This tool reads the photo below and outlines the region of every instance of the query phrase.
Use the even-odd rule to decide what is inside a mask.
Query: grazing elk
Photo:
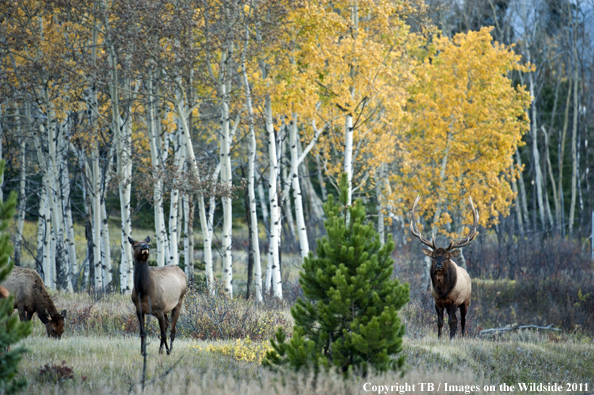
[[[432,259],[430,272],[431,282],[431,291],[435,303],[435,307],[438,317],[438,337],[441,337],[444,318],[443,309],[447,310],[449,318],[450,334],[450,339],[455,337],[457,326],[456,309],[460,307],[462,337],[464,336],[465,326],[465,319],[471,299],[471,280],[466,270],[458,266],[450,259],[460,255],[460,250],[455,250],[469,244],[476,237],[479,216],[470,197],[469,199],[473,214],[474,220],[473,226],[466,237],[457,242],[451,242],[447,248],[436,248],[433,237],[431,243],[421,235],[416,224],[415,211],[421,196],[418,196],[412,208],[410,229],[412,234],[431,249],[423,249],[423,253]]]
[[[20,321],[31,320],[34,313],[36,313],[41,321],[46,325],[47,336],[60,339],[65,329],[64,320],[66,316],[66,309],[59,313],[46,289],[40,276],[35,270],[19,267],[14,267],[12,271],[2,285],[14,296],[14,306],[19,312]]]
[[[147,236],[144,241],[136,241],[129,237],[128,239],[133,248],[135,261],[134,284],[132,292],[132,300],[136,308],[136,313],[139,321],[141,342],[141,354],[146,353],[145,314],[152,314],[158,319],[161,333],[161,341],[158,353],[163,353],[163,345],[165,346],[168,356],[172,350],[176,332],[176,324],[179,317],[187,285],[186,275],[178,266],[148,267],[150,237]],[[171,312],[171,335],[170,346],[167,345],[166,334],[168,323],[167,313]]]

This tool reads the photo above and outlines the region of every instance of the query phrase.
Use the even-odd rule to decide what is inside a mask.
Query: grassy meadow
[[[213,297],[194,289],[187,293],[177,329],[177,337],[172,355],[158,355],[158,322],[153,316],[147,320],[149,339],[144,394],[325,394],[416,393],[448,394],[455,393],[499,393],[501,384],[515,385],[515,392],[519,392],[518,383],[560,383],[564,393],[580,394],[594,393],[594,313],[592,306],[593,287],[583,275],[578,279],[571,274],[565,277],[506,280],[473,277],[473,297],[467,320],[467,336],[450,341],[446,317],[445,336],[437,340],[436,316],[431,296],[420,287],[420,271],[413,254],[395,253],[394,276],[410,284],[411,300],[399,314],[406,326],[403,352],[406,356],[406,369],[402,372],[345,380],[333,374],[323,374],[316,380],[306,374],[283,374],[271,372],[261,366],[261,359],[270,347],[269,340],[279,325],[291,334],[293,322],[289,306],[301,292],[297,281],[300,260],[292,253],[283,253],[284,302],[267,299],[263,305],[256,307],[252,300],[246,301],[242,296],[246,275],[247,246],[243,249],[244,231],[238,228],[234,268],[236,299]],[[40,321],[35,316],[33,334],[21,343],[29,350],[21,363],[20,374],[27,378],[29,386],[25,393],[33,395],[42,394],[140,394],[143,364],[136,316],[129,296],[117,294],[92,295],[87,293],[70,294],[51,291],[57,309],[67,309],[66,330],[61,340],[48,339]],[[560,332],[526,332],[484,337],[479,335],[481,329],[505,326],[513,323],[545,325],[551,324],[564,330]],[[116,226],[111,226],[112,252],[114,262],[118,260],[119,232]],[[77,253],[83,257],[85,245],[83,228],[75,226]],[[25,240],[34,243],[34,224],[26,223]],[[139,240],[151,232],[137,228],[132,236]],[[32,267],[32,256],[26,251],[23,264]],[[215,272],[220,272],[220,260],[215,259]],[[552,393],[556,391],[536,390],[531,393]]]
[[[228,301],[191,292],[180,318],[174,349],[170,356],[158,354],[157,321],[153,316],[148,320],[149,334],[145,394],[362,394],[371,392],[371,386],[409,384],[409,393],[452,393],[444,390],[445,384],[465,386],[467,392],[499,393],[499,384],[536,383],[586,383],[590,392],[594,392],[594,343],[591,337],[575,333],[544,333],[526,332],[486,338],[477,337],[476,329],[470,328],[468,336],[450,341],[447,336],[437,340],[435,324],[428,322],[423,324],[414,310],[419,307],[411,303],[404,308],[401,315],[411,332],[405,337],[404,348],[407,364],[404,372],[344,380],[332,374],[323,375],[316,381],[306,374],[286,375],[271,372],[261,366],[260,361],[269,346],[267,341],[278,324],[290,331],[292,322],[287,305],[270,303],[257,309],[249,302],[239,299]],[[33,334],[21,343],[29,350],[21,364],[21,372],[29,381],[28,394],[142,394],[141,380],[143,363],[134,312],[127,296],[109,295],[99,298],[84,294],[53,293],[57,306],[68,310],[67,329],[61,340],[48,339],[40,321],[35,318]],[[421,390],[419,383],[434,383],[434,391]],[[381,393],[399,393],[399,386]],[[212,310],[201,315],[198,310]]]

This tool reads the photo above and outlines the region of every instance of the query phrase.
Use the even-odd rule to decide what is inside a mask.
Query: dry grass
[[[144,391],[148,394],[310,394],[365,394],[371,388],[363,384],[377,385],[415,385],[415,393],[421,393],[419,383],[431,383],[435,385],[433,393],[445,393],[443,385],[479,385],[482,391],[484,385],[492,385],[496,391],[501,383],[535,382],[584,383],[594,390],[594,345],[591,338],[584,336],[519,333],[493,339],[468,338],[451,341],[446,337],[437,340],[434,326],[428,325],[423,328],[416,324],[417,335],[405,337],[405,351],[407,358],[407,368],[403,377],[396,373],[346,381],[332,374],[322,375],[316,382],[308,375],[278,375],[260,367],[257,358],[253,359],[245,354],[258,346],[265,347],[265,343],[253,342],[250,347],[245,347],[245,341],[229,340],[219,341],[191,339],[190,335],[177,337],[172,356],[158,354],[158,339],[154,336],[149,337],[148,354],[148,379],[150,383]],[[30,384],[27,394],[140,394],[140,380],[142,365],[139,337],[107,325],[95,326],[93,330],[83,330],[83,326],[69,327],[60,341],[47,339],[40,321],[35,319],[34,334],[22,343],[30,350],[21,364],[21,373],[27,377]],[[71,295],[57,294],[56,299],[60,308],[65,307],[71,311],[94,302],[93,308],[101,318],[125,311],[133,312],[127,296],[112,295],[95,302],[90,295]],[[399,393],[399,387],[393,387],[388,393]],[[152,317],[148,323],[156,327],[156,320]],[[57,374],[40,374],[43,369]],[[73,379],[66,377],[71,371]],[[67,372],[61,377],[59,372]]]

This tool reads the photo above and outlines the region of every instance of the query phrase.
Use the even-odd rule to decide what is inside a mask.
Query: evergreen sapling
[[[30,334],[32,329],[31,322],[20,322],[18,316],[13,314],[14,306],[14,298],[11,294],[8,298],[0,300],[0,394],[13,394],[24,388],[27,384],[26,378],[22,377],[18,379],[16,377],[18,373],[18,366],[23,355],[26,350],[22,346],[9,350],[10,346],[16,343]],[[17,201],[17,195],[13,192],[5,203],[0,200],[0,283],[2,283],[10,273],[15,263],[9,261],[13,250],[10,240],[9,235],[5,232],[14,213]],[[2,160],[0,163],[0,174],[3,174],[5,162]]]
[[[290,340],[280,327],[271,343],[274,349],[266,354],[263,364],[273,369],[283,366],[296,370],[312,370],[317,374],[321,368],[327,369],[336,368],[347,376],[353,372],[366,375],[371,367],[380,372],[401,368],[404,362],[403,356],[397,356],[402,350],[404,327],[398,316],[398,312],[409,299],[409,286],[391,278],[393,271],[393,260],[389,257],[395,246],[391,238],[383,247],[372,223],[367,223],[365,209],[359,199],[353,205],[347,206],[347,180],[344,174],[340,183],[340,196],[337,202],[331,195],[323,208],[328,219],[323,223],[328,234],[318,241],[317,258],[310,253],[304,260],[300,280],[305,298],[299,298],[291,310],[295,323]]]

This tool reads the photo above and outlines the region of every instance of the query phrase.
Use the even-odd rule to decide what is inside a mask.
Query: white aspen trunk
[[[352,202],[352,181],[353,173],[352,164],[353,142],[353,118],[351,114],[350,114],[345,117],[345,138],[344,161],[344,170],[347,175],[348,188],[347,199],[347,205],[351,206]]]
[[[211,239],[208,227],[203,193],[199,190],[198,195],[198,209],[202,231],[204,250],[205,269],[209,290],[211,295],[215,294],[213,269],[212,266],[212,258]],[[192,144],[189,127],[186,120],[186,116],[181,99],[176,101],[175,106],[182,125],[183,135],[183,143],[185,146],[189,166],[192,173],[198,183],[201,179]],[[183,94],[179,96],[183,99]]]
[[[58,261],[61,266],[62,272],[59,277],[63,276],[66,278],[62,278],[66,283],[66,290],[72,293],[72,286],[69,270],[62,270],[68,265],[69,259],[69,252],[67,246],[65,232],[65,226],[62,209],[63,196],[59,181],[60,168],[62,164],[61,156],[59,150],[57,138],[55,131],[56,124],[53,120],[52,112],[50,109],[47,121],[47,141],[49,148],[48,158],[47,159],[50,188],[48,191],[50,197],[52,221],[56,244],[55,242],[56,259],[52,263],[53,267]],[[52,108],[46,91],[46,108]],[[43,132],[45,126],[41,125]],[[65,284],[59,284],[60,287]]]
[[[190,222],[190,206],[189,201],[190,197],[186,194],[183,194],[181,198],[182,202],[183,210],[183,235],[184,257],[185,273],[190,282],[192,282],[194,277],[193,275],[194,273],[192,261],[193,247],[191,250],[190,243],[190,238],[189,233],[192,225]]]
[[[267,255],[267,263],[265,281],[264,285],[264,289],[266,294],[270,295],[271,290],[272,286],[272,273],[273,259],[271,254],[270,253],[270,246],[269,248],[269,252]]]
[[[44,273],[44,285],[49,289],[55,289],[52,276],[51,244],[52,236],[51,210],[50,206],[49,181],[46,161],[39,138],[34,138],[33,140],[36,148],[37,156],[42,176],[40,203],[40,214],[38,226],[38,253],[42,248],[42,265]],[[40,227],[43,233],[42,239],[42,245],[39,244]]]
[[[381,244],[384,245],[385,243],[385,221],[383,207],[383,188],[385,168],[385,164],[381,163],[377,171],[376,186],[377,209],[378,213],[378,232]]]
[[[514,178],[511,183],[512,185],[512,190],[514,194],[514,203],[515,207],[514,208],[516,213],[516,217],[520,234],[524,236],[524,229],[521,210],[519,194],[516,180]],[[513,170],[513,165],[512,167],[512,172]],[[554,189],[554,185],[553,183],[553,187]]]
[[[327,201],[327,188],[326,190],[323,174],[321,162],[321,159],[319,153],[316,153],[315,158],[316,166],[318,177],[319,182],[322,194],[322,197],[323,201]]]
[[[105,204],[105,199],[101,198],[101,257],[103,272],[103,285],[106,291],[110,290],[109,288],[115,286],[112,283],[112,274],[111,253],[109,232],[108,223],[108,219]]]
[[[17,231],[14,243],[14,260],[16,265],[21,266],[21,244],[23,236],[26,208],[26,139],[21,134],[20,117],[17,116],[17,134],[21,140],[20,143],[20,169],[19,192],[18,208]],[[0,133],[0,140],[2,139],[2,135]],[[0,188],[1,190],[1,183]]]
[[[153,88],[152,81],[152,76],[148,77],[147,88],[149,95],[147,106],[148,111],[147,116],[147,120],[151,152],[151,157],[153,172],[153,202],[155,221],[155,228],[157,239],[157,267],[164,267],[167,254],[166,251],[166,235],[163,205],[163,196],[162,198],[163,185],[161,172],[162,168],[161,163],[161,156],[159,152],[160,146],[160,137],[157,136],[157,125],[160,121],[156,115],[154,99],[152,95]]]
[[[281,206],[289,228],[289,231],[294,241],[297,236],[293,214],[291,200],[289,196],[293,176],[289,177],[287,171],[287,166],[282,166],[282,179],[284,183],[283,189],[283,193],[281,201]],[[285,149],[285,145],[281,140],[280,145],[279,164],[283,164],[283,158],[287,157],[286,156]],[[293,122],[284,128],[286,129],[290,128],[292,123],[296,124],[295,117]],[[289,140],[287,140],[287,144],[291,144]],[[279,231],[279,235],[282,231],[282,227]],[[291,164],[291,170],[293,170],[293,166]],[[289,151],[290,154],[290,148]]]
[[[67,155],[63,155],[62,167],[60,175],[62,188],[61,189],[63,198],[62,201],[62,206],[64,214],[66,241],[70,260],[67,269],[70,281],[69,289],[78,290],[77,281],[78,267],[74,235],[74,228],[72,216],[70,192],[70,180],[68,166],[65,159]],[[67,154],[69,150],[70,143],[66,137],[66,133],[61,133],[61,151]]]
[[[116,60],[112,53],[110,57],[112,76],[112,84],[111,88],[112,106],[112,126],[116,132],[116,136],[118,187],[120,206],[120,234],[121,238],[120,247],[120,289],[123,294],[130,294],[133,286],[133,264],[131,246],[127,239],[131,234],[131,188],[132,166],[131,154],[132,146],[132,124],[130,115],[131,109],[129,103],[125,110],[129,113],[124,123],[120,116],[119,99],[117,86],[119,82],[118,79]],[[127,89],[128,103],[133,96],[129,93],[131,90],[130,81],[126,80],[125,85]]]
[[[49,258],[50,280],[53,285],[52,289],[60,290],[57,283],[56,258],[56,234],[53,230],[51,236],[49,252]],[[52,217],[51,212],[52,208],[51,207],[51,197],[48,193],[48,203],[49,211],[48,216]],[[54,223],[52,218],[51,225],[55,224]]]
[[[99,159],[100,161],[98,147],[94,145],[91,153],[92,169],[92,178],[91,182],[92,188],[91,193],[92,201],[93,223],[93,237],[94,279],[94,284],[95,292],[102,292],[104,287],[103,281],[101,257],[102,259],[101,244],[101,177]]]
[[[571,190],[571,198],[569,216],[569,235],[572,236],[575,217],[575,211],[577,191],[578,171],[577,142],[577,130],[579,106],[578,85],[578,70],[576,49],[574,44],[573,53],[574,51],[574,83],[573,87],[574,107],[572,131],[571,149],[572,163]]]
[[[532,125],[531,130],[533,165],[535,169],[535,179],[539,216],[542,227],[546,229],[544,200],[543,193],[543,179],[540,161],[540,154],[538,144],[537,116],[536,111],[533,76],[530,72],[529,79],[529,86],[531,97],[533,98],[532,103]],[[527,60],[530,61],[530,55]]]
[[[250,87],[246,71],[245,50],[242,57],[242,72],[246,101],[246,105],[248,113],[249,137],[248,174],[248,193],[251,229],[250,235],[254,266],[255,290],[256,302],[260,304],[263,300],[262,291],[262,275],[261,262],[258,232],[258,223],[255,192],[254,186],[256,174],[255,169],[256,154],[257,148],[257,143],[254,124],[254,119],[251,95]],[[246,28],[246,48],[249,40],[249,34]]]
[[[277,186],[278,166],[276,148],[276,138],[272,118],[272,110],[269,96],[266,96],[265,109],[266,128],[269,139],[269,156],[270,160],[269,189],[270,215],[271,215],[270,230],[270,239],[269,254],[271,258],[271,262],[270,266],[271,271],[273,296],[282,300],[282,287],[279,263],[279,222],[280,224]]]
[[[45,272],[44,251],[45,229],[46,224],[45,223],[45,189],[43,180],[40,185],[41,191],[39,197],[39,201],[38,214],[39,212],[37,227],[37,248],[36,257],[37,267],[41,266],[43,273],[42,277],[45,285],[47,277],[47,272]]]
[[[520,173],[519,180],[518,178],[520,189],[519,188],[520,195],[521,207],[524,218],[524,224],[529,227],[529,218],[527,204],[527,197],[525,185],[523,178]],[[522,168],[522,164],[521,157],[516,146],[515,154],[517,163],[520,168]]]
[[[170,257],[167,264],[179,266],[178,240],[179,240],[179,221],[180,194],[179,190],[175,185],[181,177],[182,173],[183,164],[185,161],[185,148],[183,144],[181,144],[181,128],[178,128],[175,144],[176,152],[174,159],[174,168],[176,172],[176,178],[174,181],[174,186],[171,191],[169,222]]]
[[[260,181],[257,186],[258,198],[259,196],[261,210],[262,214],[263,223],[265,224],[269,224],[268,215],[268,205],[265,194],[263,184],[263,179],[264,178],[260,177]],[[268,236],[269,238],[269,235],[270,231],[268,226],[266,226],[267,237]]]
[[[233,295],[233,289],[232,278],[233,274],[232,261],[232,205],[231,197],[227,194],[222,197],[223,213],[224,217],[223,222],[222,247],[223,253],[223,273],[225,290],[231,298]],[[225,84],[221,84],[223,90],[222,95],[223,99],[221,109],[221,129],[220,152],[220,160],[222,169],[221,174],[221,181],[227,188],[231,189],[231,172],[230,149],[229,122],[229,111],[225,89]]]
[[[300,163],[298,163],[299,158],[298,145],[298,137],[297,114],[293,114],[293,120],[290,126],[290,143],[292,175],[291,180],[293,191],[293,195],[295,206],[295,213],[297,224],[297,230],[299,239],[300,251],[302,259],[308,255],[309,251],[308,237],[303,212],[303,206],[301,189],[300,185],[299,168]]]
[[[55,284],[52,275],[52,265],[53,267],[51,248],[52,250],[52,239],[51,228],[52,226],[51,219],[50,198],[47,192],[47,182],[44,176],[44,181],[42,182],[43,212],[43,218],[42,222],[44,227],[43,232],[43,259],[44,283],[47,288],[52,290],[55,289]]]

